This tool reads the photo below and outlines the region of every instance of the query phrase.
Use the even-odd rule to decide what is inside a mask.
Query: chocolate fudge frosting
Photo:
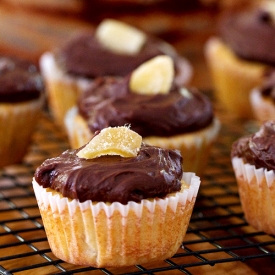
[[[219,35],[228,46],[232,49],[235,54],[244,59],[264,63],[270,65],[275,66],[275,50],[274,52],[275,44],[275,19],[266,11],[259,7],[251,9],[239,11],[231,11],[224,14],[219,23]]]
[[[142,199],[151,198],[163,198],[168,194],[181,190],[182,166],[182,158],[179,151],[159,148],[142,144],[140,151],[136,157],[125,158],[118,156],[103,156],[92,159],[86,159],[80,158],[75,154],[81,149],[73,150],[67,150],[58,157],[46,160],[35,172],[35,179],[37,183],[45,188],[50,188],[62,193],[63,196],[73,199],[79,199],[81,203],[87,200],[109,202],[118,202],[125,204],[130,201],[140,202]]]
[[[100,78],[93,82],[91,86],[80,96],[78,104],[79,112],[87,122],[92,133],[110,126],[123,126],[130,123],[132,130],[144,137],[149,136],[170,136],[194,131],[202,129],[211,124],[213,120],[213,109],[210,100],[203,94],[194,88],[181,88],[175,85],[172,86],[171,91],[167,94],[145,95],[137,94],[130,91],[129,86],[129,80],[129,76],[122,79],[108,78]]]
[[[0,102],[10,103],[21,102],[36,99],[40,97],[41,92],[43,89],[43,83],[42,78],[36,66],[33,64],[31,62],[14,57],[0,56]]]
[[[231,157],[238,157],[243,159],[245,163],[248,163],[255,166],[257,168],[265,168],[268,170],[275,170],[275,121],[266,121],[261,127],[258,132],[252,135],[245,137],[243,137],[233,143],[231,151]]]
[[[96,38],[93,32],[85,32],[75,36],[55,52],[55,58],[60,67],[67,73],[73,75],[92,79],[101,76],[125,76],[128,74],[141,64],[150,59],[158,55],[165,53],[171,55],[172,58],[175,58],[175,52],[165,43],[154,37],[148,36],[145,44],[139,53],[135,55],[126,55],[115,53],[103,47]]]

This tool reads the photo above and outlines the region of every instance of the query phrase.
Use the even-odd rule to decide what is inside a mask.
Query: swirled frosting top
[[[73,199],[77,199],[81,202],[88,200],[99,202],[118,202],[125,204],[130,201],[140,202],[142,199],[151,198],[163,198],[168,194],[181,190],[182,168],[182,158],[179,151],[159,148],[142,144],[137,157],[106,156],[90,159],[79,158],[76,154],[79,149],[75,150],[67,150],[58,157],[46,160],[35,172],[35,179],[37,183],[45,188],[50,188],[56,191],[61,192],[63,196]]]
[[[249,136],[241,138],[234,142],[232,146],[231,153],[231,157],[238,157],[243,159],[245,163],[248,163],[257,167],[255,168],[265,168],[268,170],[275,170],[275,121],[266,121],[261,127],[258,132]]]
[[[85,77],[91,79],[102,76],[125,76],[128,74],[141,64],[154,57],[161,54],[169,54],[175,61],[175,67],[178,68],[177,63],[177,55],[173,48],[166,43],[159,39],[148,35],[145,43],[139,53],[131,55],[127,54],[119,54],[103,47],[92,32],[84,32],[74,36],[55,52],[55,57],[60,67],[67,73],[72,75]]]
[[[14,57],[0,56],[0,102],[5,102],[9,103],[26,101],[34,99],[39,98],[42,90],[43,90],[43,83],[42,78],[36,66],[31,62]]]
[[[144,137],[149,136],[170,136],[184,133],[191,132],[205,128],[212,123],[214,115],[212,105],[207,96],[200,92],[195,88],[182,88],[174,84],[168,94],[142,95],[131,92],[129,85],[129,77],[123,78],[100,78],[93,82],[89,88],[81,95],[78,104],[79,112],[87,122],[89,127],[92,132],[108,127],[122,126],[127,124],[131,124],[131,129]]]
[[[259,6],[250,9],[238,11],[230,11],[223,14],[219,23],[219,35],[223,40],[238,56],[247,60],[259,62],[275,66],[275,50],[274,52],[275,44],[275,20],[271,12]]]

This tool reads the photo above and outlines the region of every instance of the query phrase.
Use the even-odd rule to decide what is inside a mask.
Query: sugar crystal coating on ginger
[[[141,146],[142,141],[142,137],[138,134],[125,126],[120,127],[109,127],[102,130],[98,134],[94,136],[90,142],[77,153],[77,156],[81,158],[91,159],[105,155],[119,155],[123,157],[133,157],[137,156],[137,154]]]
[[[173,61],[171,57],[166,55],[159,55],[145,62],[133,71],[130,80],[130,88],[132,92],[142,94],[149,94],[147,95],[156,94],[165,94],[169,93],[174,77],[175,71],[174,73],[174,68]]]

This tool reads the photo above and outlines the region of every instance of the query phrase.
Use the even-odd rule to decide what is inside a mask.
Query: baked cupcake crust
[[[274,193],[275,175],[274,171],[275,165],[274,152],[275,148],[274,144],[275,130],[275,121],[266,121],[255,134],[240,138],[232,145],[231,156],[232,163],[238,185],[241,202],[246,219],[255,229],[263,231],[269,234],[275,234],[275,191]]]
[[[183,180],[187,185],[181,191],[161,199],[142,200],[140,203],[130,202],[126,205],[118,203],[113,203],[108,205],[104,203],[93,203],[89,201],[81,203],[77,200],[69,200],[58,193],[53,192],[38,185],[34,180],[33,185],[50,246],[54,254],[61,259],[70,263],[98,267],[118,267],[157,261],[166,259],[174,255],[179,248],[184,238],[190,219],[196,198],[200,182],[199,178],[192,173],[184,173]]]

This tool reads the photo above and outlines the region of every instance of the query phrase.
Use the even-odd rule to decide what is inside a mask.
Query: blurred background
[[[261,0],[0,0],[0,55],[14,55],[28,59],[38,64],[39,59],[42,54],[59,46],[77,31],[93,29],[105,18],[114,18],[125,22],[140,29],[155,35],[173,45],[180,54],[188,59],[192,65],[194,74],[191,84],[207,94],[214,89],[206,63],[204,54],[205,44],[208,38],[216,34],[217,21],[222,13],[228,9],[245,7]],[[239,274],[274,274],[274,239],[270,236],[255,232],[241,219],[243,215],[239,201],[238,194],[229,156],[230,147],[233,140],[244,134],[255,130],[254,125],[250,122],[243,124],[232,122],[232,114],[218,112],[224,125],[220,137],[213,151],[214,155],[205,179],[206,183],[200,192],[202,198],[198,203],[199,216],[194,216],[188,248],[193,246],[195,252],[188,257],[186,261],[198,262],[192,270],[198,274]],[[29,163],[41,164],[41,158],[45,159],[45,152],[55,156],[68,146],[62,133],[58,130],[44,117],[35,138],[33,154],[28,156]],[[13,243],[18,240],[8,239],[10,233],[3,232],[0,236],[5,243],[0,245],[1,251],[5,250],[7,256],[0,264],[16,270],[18,262],[23,271],[27,263],[23,255],[19,260],[12,254],[24,253]],[[31,181],[32,173],[28,174],[31,167],[27,162],[27,167],[19,166],[5,171],[4,176],[11,175],[11,179],[6,185],[16,182],[28,187]],[[34,197],[27,194],[26,203],[27,210],[35,213],[36,220],[40,218]],[[41,257],[37,257],[36,262],[31,259],[31,264],[35,264],[45,272],[45,266],[54,269],[59,260],[49,255],[56,260],[54,264],[42,262]],[[241,241],[235,247],[234,253],[228,252],[228,247],[232,247],[235,236],[235,229]],[[43,244],[35,243],[50,253],[43,230],[41,239]],[[221,252],[220,245],[215,244],[218,234],[227,236],[219,241],[225,247]],[[11,217],[8,209],[12,205],[9,200],[6,213],[4,220],[10,221]],[[203,256],[199,262],[195,258],[198,250],[203,251]],[[26,240],[31,239],[36,233],[26,232]],[[27,266],[24,274],[38,274],[36,269],[31,273]],[[8,185],[7,189],[14,199],[14,190]],[[243,230],[249,235],[245,243],[243,236]],[[210,265],[201,264],[208,256]],[[24,203],[20,201],[20,214],[25,213],[21,208]],[[215,265],[214,260],[226,264]],[[252,254],[259,248],[261,254]],[[181,264],[180,259],[174,258],[175,262]],[[261,240],[266,247],[259,246]],[[203,226],[207,230],[201,234]],[[215,239],[208,239],[204,236],[210,236]],[[176,271],[173,272],[168,274],[180,274]],[[75,268],[65,264],[66,268]],[[202,241],[198,240],[197,231]],[[270,244],[272,248],[265,248]],[[18,196],[20,200],[24,199]],[[25,215],[22,221],[26,219]]]
[[[254,1],[240,0],[95,0],[91,1],[85,0],[0,0],[0,54],[8,54],[17,55],[37,62],[42,53],[57,46],[74,32],[79,30],[93,28],[104,18],[115,18],[126,22],[143,30],[154,34],[170,43],[184,56],[188,58],[194,67],[194,76],[192,84],[201,89],[207,90],[211,88],[211,82],[204,61],[203,52],[205,40],[215,33],[216,20],[222,11],[233,6],[245,5]]]

